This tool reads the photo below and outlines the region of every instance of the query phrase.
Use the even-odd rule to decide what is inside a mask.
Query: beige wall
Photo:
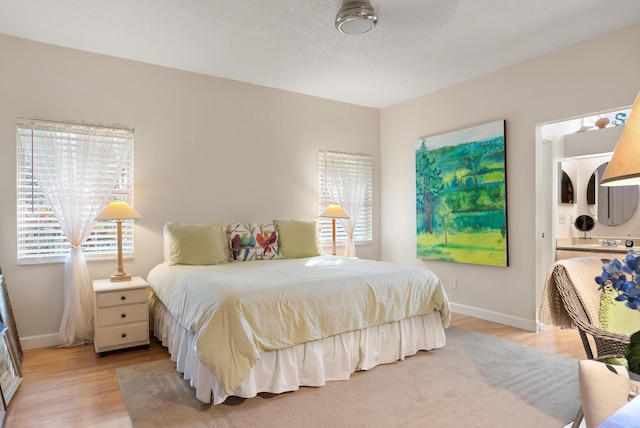
[[[318,98],[57,47],[0,35],[0,169],[2,173],[0,219],[0,265],[6,276],[20,336],[35,347],[55,339],[63,309],[63,264],[16,265],[16,118],[21,117],[135,128],[135,206],[144,218],[135,222],[135,260],[124,260],[127,273],[144,276],[162,258],[161,224],[169,221],[186,222],[225,221],[266,222],[276,218],[312,219],[317,217],[317,159],[320,148],[372,154],[374,159],[374,243],[357,247],[360,257],[376,259],[380,257],[379,198],[379,110],[341,103]],[[106,277],[115,271],[115,261],[88,262],[90,274],[93,279]]]
[[[640,24],[612,34],[515,65],[476,79],[383,110],[381,118],[382,216],[382,259],[426,266],[438,274],[447,286],[451,277],[457,277],[458,289],[447,289],[455,310],[527,328],[534,328],[537,310],[535,300],[535,267],[536,247],[535,238],[536,124],[632,105],[640,87],[640,50],[634,48],[632,41],[640,40]],[[503,268],[434,261],[423,261],[416,258],[414,153],[416,140],[422,136],[434,135],[492,121],[506,118],[509,267]]]
[[[374,156],[374,244],[357,248],[360,256],[425,266],[439,275],[447,286],[451,277],[458,278],[458,290],[447,289],[456,310],[530,329],[535,319],[535,125],[631,104],[640,88],[640,52],[627,42],[640,39],[640,25],[526,62],[380,111],[322,99],[31,42],[0,35],[0,137],[1,155],[0,264],[6,275],[20,335],[36,345],[51,341],[58,329],[62,310],[62,264],[18,266],[16,262],[15,163],[15,118],[23,117],[135,128],[135,177],[136,207],[145,218],[136,222],[136,260],[124,260],[127,272],[144,276],[162,257],[161,226],[167,221],[198,222],[213,220],[234,221],[268,221],[276,217],[310,219],[317,215],[317,150],[330,149],[367,153]],[[510,267],[502,268],[418,260],[415,249],[415,191],[414,148],[418,137],[438,134],[500,119],[507,119],[507,170]],[[116,262],[89,262],[92,279],[111,275]]]

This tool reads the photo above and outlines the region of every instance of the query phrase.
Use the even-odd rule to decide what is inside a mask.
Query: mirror
[[[584,215],[579,215],[576,219],[574,223],[574,226],[579,230],[585,232],[585,236],[586,236],[586,232],[591,231],[595,226],[595,221],[592,216]]]
[[[605,162],[596,169],[591,176],[587,188],[587,202],[591,213],[599,223],[608,226],[616,226],[621,225],[627,222],[635,212],[638,205],[639,195],[639,189],[637,185],[608,187],[599,184],[609,162]]]
[[[569,204],[574,204],[574,190],[572,182],[569,176],[566,171],[562,170],[561,172],[560,189],[560,203]]]

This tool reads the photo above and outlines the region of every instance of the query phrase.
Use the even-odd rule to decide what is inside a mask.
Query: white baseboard
[[[58,333],[51,333],[53,334],[40,335],[36,336],[24,337],[20,337],[20,343],[23,350],[26,350],[40,348],[53,347],[58,345]]]
[[[537,331],[537,321],[512,316],[496,312],[455,303],[450,303],[450,305],[452,312],[458,313],[469,316],[506,325],[533,332]]]

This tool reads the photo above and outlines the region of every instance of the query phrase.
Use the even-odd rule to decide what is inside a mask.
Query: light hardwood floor
[[[161,359],[169,359],[168,351],[153,338],[149,349],[137,349],[111,353],[102,358],[95,353],[92,344],[67,349],[49,348],[24,351],[23,367],[24,377],[9,406],[4,426],[9,428],[18,427],[132,427],[120,390],[115,370],[120,367]],[[579,359],[585,358],[584,350],[577,331],[546,327],[544,332],[535,333],[454,313],[451,325],[495,336],[533,347]]]

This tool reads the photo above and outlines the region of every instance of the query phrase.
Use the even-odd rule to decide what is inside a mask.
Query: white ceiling
[[[383,108],[487,73],[506,66],[640,22],[640,0],[370,0],[379,15],[378,25],[369,33],[357,36],[340,34],[334,27],[334,18],[343,0],[0,0],[0,33],[48,43],[276,88],[377,108]]]

